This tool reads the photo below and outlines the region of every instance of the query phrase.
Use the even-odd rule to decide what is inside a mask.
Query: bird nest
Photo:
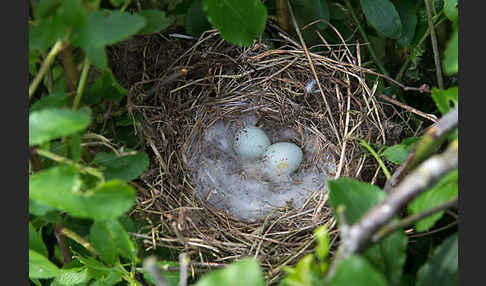
[[[258,259],[270,284],[283,277],[282,266],[294,264],[314,248],[313,230],[318,226],[327,225],[334,249],[337,239],[336,221],[328,202],[327,188],[313,192],[299,208],[288,206],[276,208],[264,218],[253,221],[238,220],[225,210],[215,208],[196,192],[197,184],[194,179],[194,169],[188,162],[196,144],[200,141],[205,131],[219,120],[231,120],[245,114],[254,114],[265,126],[284,126],[296,130],[298,134],[312,134],[319,146],[318,157],[325,154],[333,167],[328,174],[329,178],[350,177],[379,184],[384,177],[374,158],[361,148],[360,139],[375,147],[396,142],[407,116],[376,97],[376,81],[370,88],[365,80],[366,69],[360,67],[359,50],[356,56],[344,45],[333,47],[327,46],[327,51],[311,52],[285,36],[279,40],[279,48],[269,48],[270,42],[260,41],[247,48],[233,46],[221,39],[216,31],[209,31],[197,39],[188,39],[176,34],[165,33],[139,37],[140,49],[134,49],[133,39],[115,46],[116,54],[125,58],[138,57],[138,66],[131,64],[132,73],[120,75],[117,66],[112,67],[117,77],[130,83],[128,110],[135,117],[141,118],[146,149],[151,159],[149,169],[137,183],[137,205],[131,214],[150,221],[150,227],[141,229],[136,236],[142,239],[147,250],[164,247],[184,251],[190,256],[195,267],[213,269],[230,263],[235,260],[250,256]],[[295,141],[298,145],[304,144],[297,137]]]

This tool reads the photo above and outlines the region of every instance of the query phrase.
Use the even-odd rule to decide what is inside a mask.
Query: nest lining
[[[289,207],[276,209],[266,219],[250,222],[236,220],[223,211],[214,209],[196,194],[192,173],[186,164],[188,151],[209,126],[219,120],[233,118],[249,112],[257,113],[260,119],[274,125],[290,127],[301,132],[305,130],[317,136],[322,150],[329,152],[336,168],[330,177],[352,177],[367,181],[375,180],[382,175],[375,161],[364,154],[359,147],[359,140],[363,139],[372,144],[385,144],[390,140],[389,129],[396,127],[397,112],[377,100],[374,94],[376,87],[368,88],[355,57],[346,49],[333,51],[325,55],[316,53],[309,54],[322,90],[318,88],[306,54],[301,47],[287,39],[284,45],[277,49],[269,49],[265,43],[259,42],[247,48],[235,47],[223,41],[216,31],[204,34],[185,51],[181,49],[166,71],[166,78],[185,70],[186,77],[159,84],[156,94],[144,103],[129,99],[129,110],[142,116],[143,132],[148,152],[152,155],[149,171],[142,176],[143,185],[138,184],[137,205],[132,214],[151,219],[151,229],[140,230],[137,236],[145,239],[146,249],[165,247],[187,251],[196,264],[210,269],[227,264],[239,258],[250,256],[258,258],[268,281],[272,283],[282,278],[282,266],[293,264],[312,250],[314,228],[327,224],[333,244],[337,237],[333,213],[327,202],[327,191],[313,193],[299,210]],[[130,94],[148,93],[148,89],[136,83],[130,87]],[[152,57],[161,51],[152,48]]]

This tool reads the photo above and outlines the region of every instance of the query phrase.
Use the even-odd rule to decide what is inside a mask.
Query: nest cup
[[[152,43],[143,53],[144,62],[153,62],[151,67],[143,66],[144,75],[158,68],[164,72],[163,76],[152,74],[156,87],[152,97],[145,84],[147,80],[130,82],[129,110],[141,116],[147,151],[152,154],[150,168],[142,177],[143,184],[138,183],[137,206],[131,214],[149,219],[151,228],[141,229],[136,237],[143,238],[147,250],[159,247],[182,250],[190,255],[194,267],[209,270],[226,265],[237,259],[250,256],[258,258],[268,283],[274,283],[283,277],[282,265],[292,265],[312,250],[314,243],[313,230],[320,225],[327,225],[334,248],[337,236],[334,216],[328,202],[327,186],[311,193],[298,208],[288,205],[276,208],[260,219],[249,221],[236,218],[224,210],[216,208],[197,192],[196,170],[193,158],[202,152],[201,145],[206,131],[219,122],[235,122],[249,116],[255,118],[257,125],[271,127],[266,131],[290,129],[297,134],[288,140],[302,147],[306,138],[313,138],[315,144],[314,159],[325,159],[333,167],[326,170],[330,179],[346,176],[373,182],[384,178],[374,159],[360,150],[359,140],[363,139],[370,143],[385,144],[396,139],[395,122],[403,120],[403,114],[377,100],[374,88],[370,88],[365,82],[358,55],[353,55],[346,46],[331,47],[325,52],[306,53],[300,45],[287,38],[282,39],[283,44],[277,49],[271,49],[266,42],[258,42],[247,48],[234,47],[221,39],[216,31],[209,31],[196,40],[170,38],[168,34],[145,36],[142,41]],[[173,47],[170,64],[157,67],[153,60],[165,52],[164,47]],[[144,93],[147,99],[137,101],[133,95]],[[152,57],[152,61],[146,61],[146,57]]]

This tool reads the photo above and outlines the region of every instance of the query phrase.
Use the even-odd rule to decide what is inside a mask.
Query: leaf
[[[30,221],[29,222],[29,249],[33,250],[40,254],[44,256],[48,256],[48,252],[46,247],[42,238],[42,234],[41,230],[37,231],[35,229]]]
[[[327,285],[330,286],[356,285],[365,286],[384,286],[388,285],[384,277],[373,268],[365,259],[357,255],[353,255],[341,261],[338,266],[335,274]]]
[[[120,223],[115,219],[110,219],[112,220],[98,221],[92,225],[90,233],[90,240],[95,248],[99,253],[102,259],[109,264],[114,264],[118,255],[120,255],[128,259],[135,260],[135,245],[126,231]]]
[[[198,0],[193,2],[192,3],[187,11],[185,23],[185,27],[186,31],[189,35],[196,36],[200,36],[203,32],[208,30],[212,28],[211,24],[209,22],[203,9],[202,0]]]
[[[33,250],[29,249],[29,279],[37,279],[35,278],[43,279],[52,278],[56,276],[59,272],[58,267],[51,262],[43,255]]]
[[[103,74],[97,79],[83,98],[83,104],[95,104],[99,103],[103,100],[109,100],[114,102],[118,102],[127,95],[128,91],[120,85],[114,76],[111,70],[108,69],[103,71]]]
[[[402,143],[391,146],[386,148],[383,153],[386,159],[395,164],[399,165],[403,164],[406,159],[413,148],[414,147],[414,143],[418,141],[420,139],[417,137],[410,137],[408,138],[403,140]]]
[[[51,108],[33,112],[29,116],[29,146],[36,145],[64,136],[70,135],[83,130],[89,126],[91,119],[91,110],[87,107],[83,107],[82,109],[76,110],[56,108]]]
[[[403,268],[405,264],[408,238],[402,230],[400,230],[393,233],[381,241],[369,248],[364,254],[368,261],[380,272],[386,277],[390,285],[397,285],[401,279]]]
[[[397,41],[402,47],[406,47],[411,44],[415,34],[415,30],[417,25],[418,19],[415,5],[412,1],[408,1],[394,0],[393,3],[395,6],[400,17],[402,25],[402,32],[400,37]]]
[[[56,92],[42,98],[36,101],[30,106],[29,111],[30,112],[38,111],[42,109],[51,108],[61,108],[67,106],[69,102],[69,94],[64,92]]]
[[[35,201],[69,213],[73,216],[84,218],[91,218],[95,220],[101,220],[115,218],[129,210],[133,205],[135,201],[135,192],[132,187],[118,180],[112,180],[99,185],[97,188],[85,191],[80,191],[81,183],[78,172],[74,167],[60,166],[39,172],[31,176],[29,182],[29,198]]]
[[[447,75],[451,75],[457,73],[458,71],[458,34],[457,25],[454,29],[453,33],[447,44],[445,49],[443,62],[444,70]]]
[[[457,4],[458,6],[458,0],[444,0],[444,4],[443,11],[446,16],[449,20],[453,22],[457,22],[458,18],[458,9]]]
[[[126,39],[135,34],[146,25],[146,21],[144,17],[140,15],[132,15],[125,12],[115,11],[111,12],[106,18],[104,11],[97,11],[87,14],[86,20],[86,24],[81,28],[73,39],[73,45],[83,48],[85,50],[88,57],[96,66],[104,70],[107,66],[106,54],[103,48],[107,45],[111,45]]]
[[[409,204],[408,208],[409,214],[417,214],[427,210],[447,201],[457,196],[458,192],[458,170],[456,170],[451,172],[434,185],[431,189],[420,195]],[[444,212],[442,211],[421,220],[415,224],[415,227],[418,232],[427,231],[432,227],[437,220],[439,220]]]
[[[458,96],[458,86],[443,90],[437,88],[433,88],[432,91],[431,95],[435,103],[442,115],[444,115],[449,112],[451,108],[451,104],[453,104],[453,106],[457,106]]]
[[[329,8],[327,0],[295,0],[290,2],[291,3],[296,19],[299,24],[300,28],[302,28],[306,25],[316,20],[322,19],[330,21]],[[319,22],[311,27],[316,27],[321,31],[327,28],[327,23],[323,22]]]
[[[53,45],[56,41],[64,36],[65,31],[65,27],[60,17],[55,16],[43,19],[37,23],[29,23],[29,51],[34,51],[43,52]]]
[[[458,239],[457,232],[446,239],[435,251],[433,255],[419,270],[417,276],[417,286],[434,285],[448,286],[451,285],[458,285]]]
[[[371,25],[378,31],[384,34],[387,38],[398,39],[401,37],[402,29],[402,24],[398,13],[395,7],[390,0],[360,0],[362,9],[367,19]]]
[[[119,264],[113,267],[108,267],[99,261],[91,257],[87,258],[80,257],[79,259],[81,263],[87,267],[89,277],[95,280],[90,286],[109,286],[114,285],[122,280],[123,273],[119,269],[123,267]]]
[[[139,15],[143,16],[146,20],[146,24],[142,29],[138,31],[138,34],[148,34],[157,33],[169,26],[169,21],[164,12],[159,10],[151,9],[146,9],[148,10],[143,10],[139,12]]]
[[[39,203],[31,200],[29,200],[29,214],[32,214],[38,216],[43,216],[49,212],[54,210],[54,208]]]
[[[237,286],[245,286],[249,285],[256,286],[264,286],[265,284],[260,266],[256,260],[251,258],[246,258],[232,264],[222,269],[213,271],[205,275],[194,285],[197,286],[228,285]]]
[[[338,206],[343,205],[345,206],[345,211],[347,222],[351,224],[355,223],[370,209],[385,198],[385,192],[376,186],[358,181],[358,180],[347,178],[340,178],[329,182],[329,191],[330,189],[329,200],[330,204],[336,215]]]
[[[148,168],[149,164],[149,160],[148,155],[144,152],[139,151],[134,154],[131,154],[119,156],[113,153],[107,153],[101,152],[97,153],[94,159],[94,162],[104,167],[103,171],[107,180],[114,179],[119,179],[123,181],[130,181],[136,178],[142,174]]]
[[[311,254],[307,254],[306,256],[299,260],[297,264],[294,268],[288,267],[284,267],[283,269],[287,274],[284,280],[285,285],[297,286],[318,285],[322,285],[323,283],[318,271],[317,267],[314,261],[314,256]]]
[[[57,285],[72,286],[79,285],[79,284],[88,282],[90,278],[89,277],[88,271],[86,267],[74,267],[76,268],[64,269],[60,269],[60,270],[54,281]]]
[[[240,46],[248,46],[252,44],[253,40],[260,36],[263,32],[265,27],[267,16],[267,12],[265,7],[260,0],[227,0],[223,1],[219,0],[203,0],[203,7],[206,13],[208,19],[211,24],[220,31],[222,38],[231,43]]]
[[[330,244],[329,233],[327,227],[325,225],[318,227],[314,232],[314,237],[315,235],[317,241],[317,245],[315,248],[315,253],[317,257],[318,257],[320,261],[325,261],[325,260],[328,256],[330,248]]]

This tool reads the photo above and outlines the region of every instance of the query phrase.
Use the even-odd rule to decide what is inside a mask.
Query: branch
[[[283,30],[288,33],[290,32],[289,11],[287,4],[287,0],[275,0],[277,19],[278,24],[282,29]]]
[[[452,131],[457,127],[458,121],[458,106],[445,115],[438,121],[428,129],[426,133],[422,137],[415,145],[412,151],[408,156],[406,160],[394,173],[386,183],[384,188],[385,192],[390,193],[392,188],[396,186],[408,172],[424,161],[430,154],[434,152],[439,145],[444,142]]]
[[[180,277],[179,282],[179,286],[187,286],[187,282],[188,278],[187,271],[190,261],[190,259],[186,253],[184,252],[179,255],[179,267],[180,265],[179,273]]]
[[[410,174],[387,196],[385,200],[371,209],[361,218],[359,222],[351,226],[345,225],[341,227],[341,238],[342,240],[335,259],[329,271],[331,277],[340,261],[355,253],[363,252],[371,242],[373,235],[379,228],[393,219],[406,204],[431,187],[447,173],[457,168],[458,164],[458,143],[456,139],[450,145],[444,153],[431,157]]]
[[[443,211],[451,207],[457,206],[458,200],[457,196],[452,199],[436,206],[423,212],[409,216],[395,223],[392,223],[381,228],[376,234],[371,237],[371,243],[375,243],[381,240],[390,234],[398,230],[406,227],[412,224],[438,212]]]

